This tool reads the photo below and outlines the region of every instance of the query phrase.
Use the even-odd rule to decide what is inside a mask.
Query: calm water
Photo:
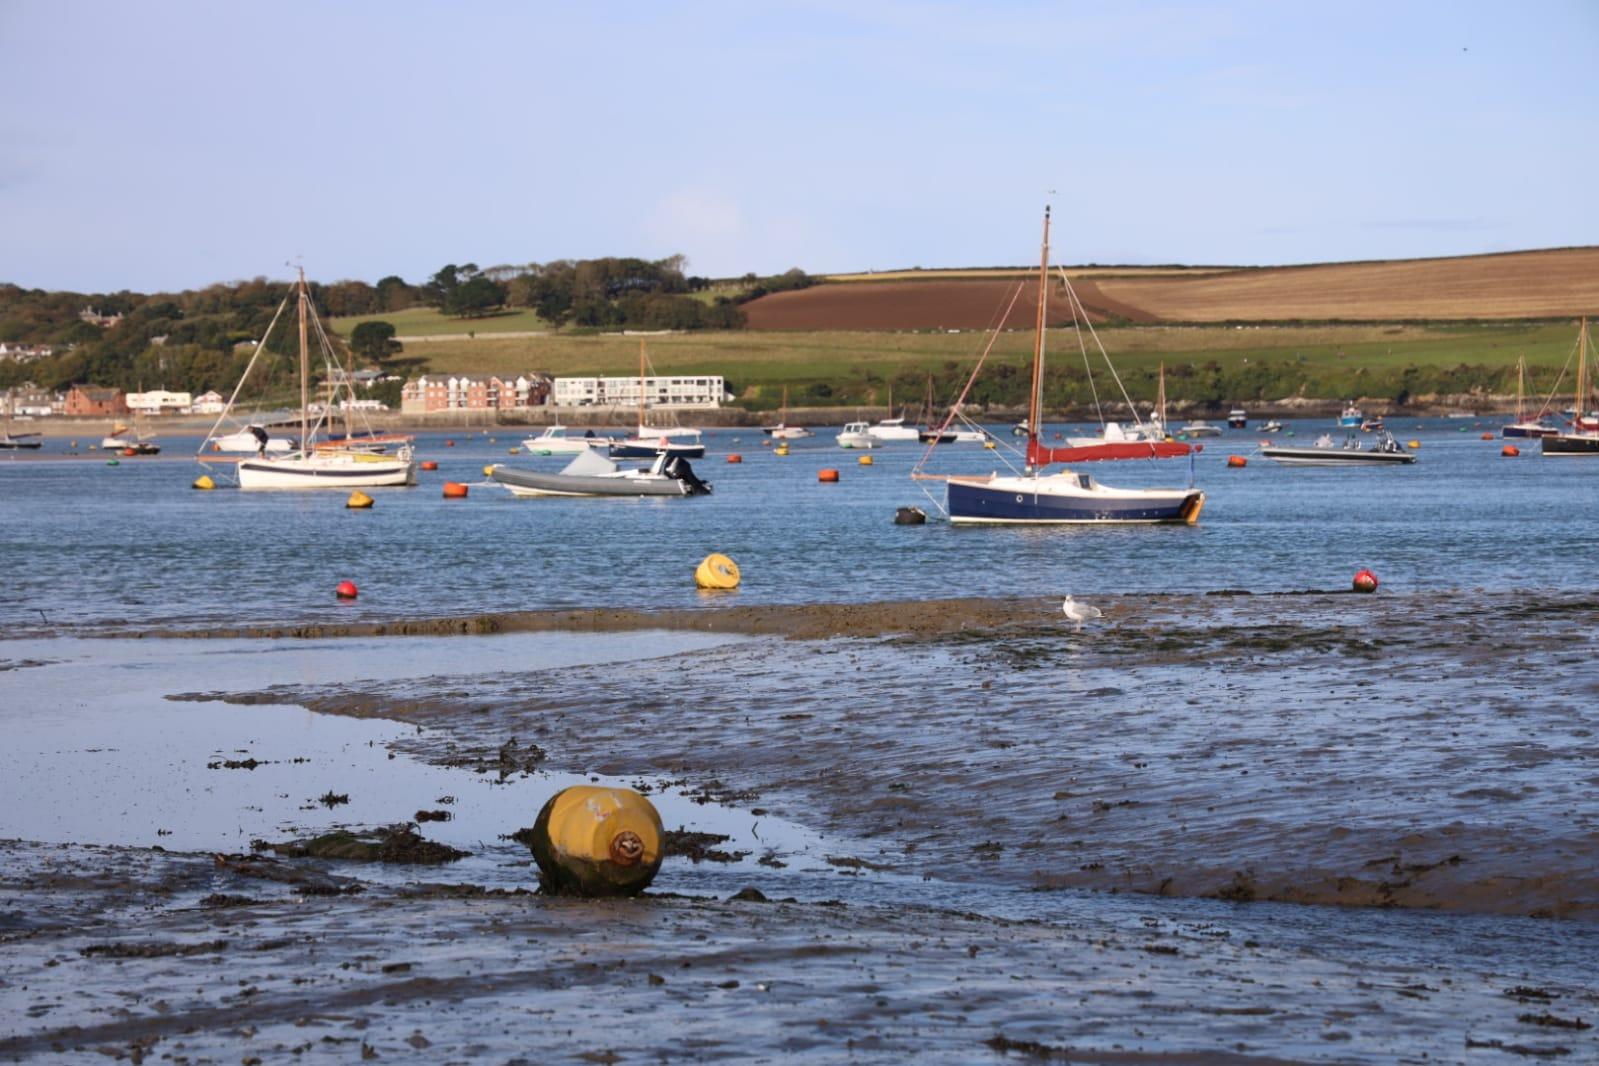
[[[566,459],[506,454],[523,434],[502,430],[423,434],[417,452],[441,465],[414,490],[380,490],[371,512],[347,512],[341,492],[286,493],[194,492],[198,467],[180,459],[195,443],[167,434],[164,456],[107,466],[102,458],[65,459],[65,441],[51,441],[42,458],[0,458],[0,561],[6,588],[0,619],[15,629],[44,623],[243,624],[324,619],[350,620],[596,605],[651,607],[728,603],[695,591],[691,571],[710,550],[734,556],[745,576],[734,602],[771,603],[982,595],[1342,588],[1359,565],[1375,568],[1388,590],[1575,588],[1591,585],[1591,528],[1599,498],[1599,461],[1542,459],[1531,441],[1518,460],[1500,458],[1501,442],[1478,439],[1498,421],[1395,422],[1396,437],[1421,440],[1418,464],[1404,469],[1294,470],[1254,458],[1245,470],[1226,468],[1227,455],[1254,452],[1257,434],[1237,430],[1207,444],[1194,469],[1210,500],[1198,527],[1071,529],[895,527],[895,507],[915,503],[937,514],[909,473],[924,449],[909,444],[880,447],[865,468],[825,430],[778,459],[750,429],[708,432],[709,454],[695,468],[716,486],[713,497],[682,500],[526,500],[484,482],[482,467],[494,461],[557,470]],[[1185,485],[1189,463],[1095,463],[1082,467],[1112,485]],[[970,445],[941,448],[929,470],[985,473],[1000,465],[996,454]],[[444,500],[439,487],[446,478],[473,483],[469,500]],[[336,603],[331,588],[348,577],[363,590],[356,604]],[[1306,444],[1329,422],[1290,423]],[[838,485],[816,482],[823,466],[842,471]],[[942,502],[942,485],[925,485]]]

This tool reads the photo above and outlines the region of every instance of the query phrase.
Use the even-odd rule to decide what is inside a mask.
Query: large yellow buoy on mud
[[[702,589],[723,590],[736,588],[740,584],[741,576],[738,566],[731,558],[719,553],[712,553],[701,562],[694,573],[697,586]]]
[[[578,785],[557,792],[541,809],[527,842],[539,867],[543,889],[551,894],[589,896],[631,896],[645,890],[659,869],[663,856],[663,831],[660,816],[647,798],[631,789]]]

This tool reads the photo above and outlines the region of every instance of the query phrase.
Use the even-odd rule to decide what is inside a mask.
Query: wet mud
[[[986,601],[927,632],[890,619],[866,626],[893,636],[771,645],[758,640],[679,659],[477,677],[466,690],[455,680],[209,696],[303,704],[324,713],[389,718],[430,727],[402,750],[440,764],[516,769],[525,750],[563,770],[685,779],[718,798],[769,810],[825,832],[870,841],[877,851],[855,858],[910,875],[1068,889],[1592,919],[1599,916],[1599,751],[1592,706],[1599,682],[1588,634],[1599,621],[1599,603],[1574,597],[1430,598],[1332,596],[1106,600],[1104,620],[1082,633],[1037,610]],[[900,604],[852,609],[892,616]]]
[[[1016,920],[916,906],[886,907],[769,901],[755,888],[723,900],[656,896],[624,901],[573,901],[468,885],[365,885],[366,892],[306,899],[203,856],[135,849],[0,843],[0,1004],[9,1022],[0,1037],[0,1060],[173,1062],[550,1061],[1052,1061],[1165,1064],[1312,1061],[1592,1061],[1599,992],[1582,960],[1593,945],[1536,938],[1548,923],[1476,928],[1482,919],[1418,917],[1424,929],[1344,929],[1295,922],[1296,908],[1237,908],[1196,916],[1151,899],[1136,909],[1065,908],[1056,921]],[[1543,975],[1534,987],[1521,976],[1531,966]]]

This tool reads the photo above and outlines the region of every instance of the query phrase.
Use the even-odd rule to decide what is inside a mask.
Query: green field
[[[443,315],[434,308],[418,307],[400,311],[329,319],[329,326],[346,337],[357,324],[369,321],[384,321],[394,325],[398,336],[431,336],[475,333],[479,335],[496,333],[533,331],[547,328],[547,324],[531,310],[517,309],[482,317],[464,318]]]
[[[1516,356],[1525,354],[1531,369],[1529,393],[1550,388],[1575,345],[1575,327],[1543,323],[1463,326],[1191,327],[1117,327],[1099,331],[1133,397],[1144,401],[1154,396],[1157,365],[1165,363],[1169,398],[1216,404],[1269,401],[1295,396],[1323,399],[1346,397],[1415,398],[1439,392],[1514,392]],[[898,399],[913,403],[925,393],[927,375],[934,375],[938,395],[947,399],[962,385],[986,339],[979,333],[746,332],[730,331],[639,337],[570,334],[430,342],[409,347],[404,356],[430,371],[487,372],[544,371],[557,375],[636,373],[641,339],[658,373],[723,374],[745,407],[775,407],[786,384],[792,406],[881,405],[891,382]],[[1023,395],[1032,334],[1022,330],[1000,336],[972,398],[977,402],[1018,403]],[[1055,329],[1049,333],[1049,402],[1081,405],[1091,398],[1075,333]],[[1091,361],[1102,397],[1115,389],[1096,353]]]

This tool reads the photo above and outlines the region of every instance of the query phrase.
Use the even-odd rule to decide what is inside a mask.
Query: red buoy
[[[839,472],[837,469],[827,468],[819,471],[818,476],[818,481],[825,483],[834,483],[840,480]]]
[[[1514,445],[1506,445],[1502,448],[1501,455],[1504,457],[1516,457],[1520,455],[1519,448]]]
[[[339,599],[355,599],[358,595],[358,590],[356,585],[352,581],[346,580],[339,583],[336,588],[336,594]]]
[[[455,443],[453,439],[445,440],[445,447],[454,447]]]
[[[729,454],[726,458],[726,462],[730,464],[742,464],[742,455],[735,453],[733,454]]]
[[[1242,468],[1247,466],[1247,459],[1243,456],[1237,454],[1229,456],[1227,463],[1228,467]]]
[[[464,484],[451,481],[446,481],[443,486],[443,496],[446,498],[465,498],[468,494],[468,487]]]
[[[438,469],[438,465],[437,461],[428,460],[421,463],[420,468],[424,471],[435,471]]]
[[[1353,576],[1353,591],[1364,593],[1371,593],[1377,590],[1379,583],[1377,576],[1370,569],[1362,568]]]
[[[1485,440],[1494,440],[1494,435],[1490,432],[1486,432],[1482,434],[1480,439]]]

